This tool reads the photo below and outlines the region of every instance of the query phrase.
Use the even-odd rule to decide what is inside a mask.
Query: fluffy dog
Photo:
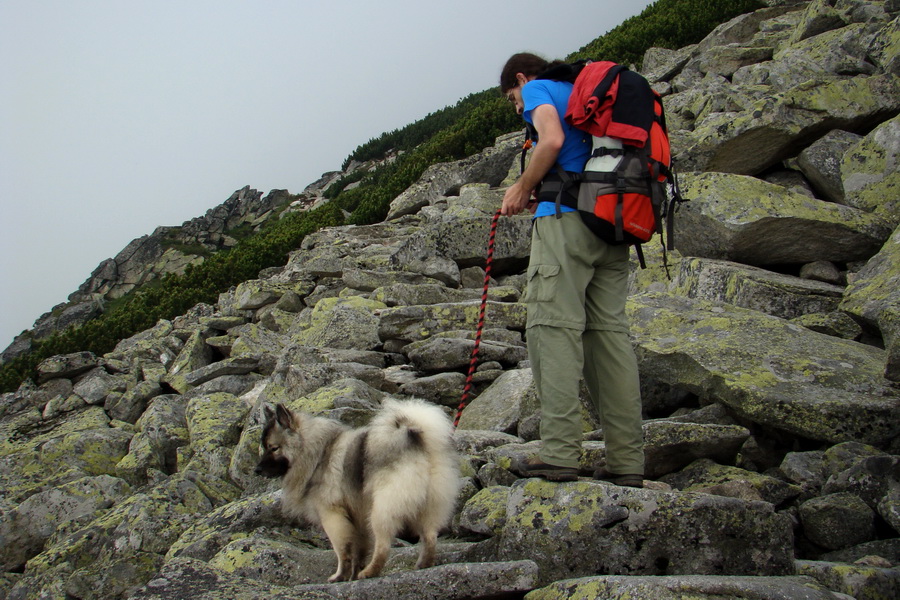
[[[434,565],[437,535],[451,518],[460,484],[458,459],[452,443],[452,424],[440,408],[420,400],[400,401],[386,398],[382,407],[367,427],[352,429],[334,420],[291,411],[281,404],[265,408],[266,423],[262,434],[261,457],[255,472],[268,477],[283,477],[282,508],[286,516],[307,519],[323,528],[337,556],[338,565],[329,582],[378,576],[385,564],[394,538],[401,530],[418,533],[421,546],[416,568],[425,568]],[[364,562],[371,553],[371,558],[363,569]]]

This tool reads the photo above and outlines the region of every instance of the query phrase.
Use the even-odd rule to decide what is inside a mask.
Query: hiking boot
[[[557,482],[568,481],[576,481],[578,477],[578,472],[577,468],[558,466],[546,463],[536,456],[533,456],[527,459],[517,461],[513,469],[520,475],[524,477],[540,477],[548,480]]]
[[[620,486],[636,488],[643,488],[643,474],[615,474],[611,472],[604,467],[601,467],[594,472],[594,479]]]

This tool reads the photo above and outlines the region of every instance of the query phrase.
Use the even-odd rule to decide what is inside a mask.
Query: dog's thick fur
[[[265,408],[266,424],[262,435],[261,458],[255,472],[270,477],[283,476],[282,508],[286,515],[320,524],[331,542],[338,559],[337,571],[329,578],[330,582],[377,576],[384,567],[394,538],[399,532],[407,530],[419,534],[421,546],[416,568],[425,568],[434,565],[437,535],[452,516],[460,483],[458,459],[452,443],[452,424],[440,408],[420,400],[400,401],[386,398],[382,408],[367,427],[352,429],[334,420],[291,411],[282,405]],[[362,564],[371,552],[371,559],[363,569]]]

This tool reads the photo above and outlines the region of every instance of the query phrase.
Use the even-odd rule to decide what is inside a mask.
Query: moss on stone
[[[495,535],[501,532],[506,522],[506,504],[511,489],[504,486],[492,486],[481,490],[467,500],[462,512],[462,523],[467,527],[478,533]]]
[[[872,443],[883,443],[897,435],[898,407],[882,378],[884,353],[876,348],[812,332],[783,320],[729,305],[689,299],[667,294],[645,294],[630,298],[628,307],[639,358],[661,380],[723,403],[749,419],[813,439],[837,442],[856,439]]]

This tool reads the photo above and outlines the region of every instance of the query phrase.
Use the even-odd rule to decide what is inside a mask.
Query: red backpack
[[[663,251],[674,248],[674,209],[682,200],[674,173],[663,105],[660,97],[643,76],[610,61],[582,62],[549,71],[539,78],[570,80],[574,85],[565,116],[567,123],[592,135],[594,143],[591,156],[581,174],[567,173],[557,164],[561,184],[550,186],[553,192],[558,187],[557,202],[578,209],[585,223],[598,237],[611,244],[635,244],[641,266],[646,267],[640,244],[650,241],[654,232],[666,238]],[[663,220],[667,221],[666,232],[663,236]],[[666,187],[671,187],[671,202]]]

